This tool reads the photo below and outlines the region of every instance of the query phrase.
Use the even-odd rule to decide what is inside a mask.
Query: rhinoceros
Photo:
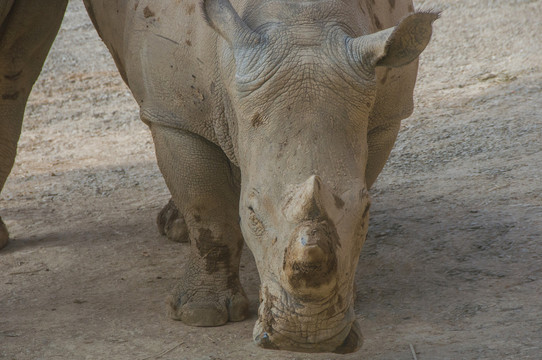
[[[415,12],[410,0],[230,0],[160,0],[84,0],[88,13],[140,107],[140,115],[153,134],[158,163],[173,198],[159,218],[162,231],[189,238],[190,254],[184,275],[169,299],[171,317],[192,326],[216,326],[246,318],[249,304],[238,275],[241,250],[245,241],[254,255],[261,281],[258,319],[252,334],[257,345],[267,348],[312,352],[353,352],[361,346],[362,338],[354,311],[354,273],[367,232],[370,201],[369,190],[382,169],[397,136],[401,121],[413,112],[412,96],[417,72],[417,58],[429,42],[436,12]],[[26,100],[58,29],[68,0],[31,0],[0,0],[0,19],[3,23],[0,41],[0,115],[0,190],[12,166]],[[1,223],[0,243],[7,243],[7,228]]]

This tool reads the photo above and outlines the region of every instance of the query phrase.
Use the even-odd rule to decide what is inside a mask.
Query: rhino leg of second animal
[[[7,228],[3,222],[1,218],[0,219],[0,249],[6,245],[8,241],[9,235]]]
[[[157,217],[157,226],[160,234],[164,235],[171,241],[184,243],[189,241],[188,230],[186,223],[182,215],[181,216],[177,207],[175,204],[173,199],[170,200],[162,209],[159,213]]]
[[[190,252],[183,276],[169,300],[173,318],[194,326],[218,326],[230,321],[238,321],[246,318],[248,310],[248,301],[239,281],[238,269],[242,247],[244,243],[238,221],[239,191],[233,168],[220,148],[200,136],[181,130],[150,124],[153,137],[159,166],[179,211],[186,224],[190,241]]]
[[[68,0],[18,0],[14,1],[6,0],[0,0],[0,192],[14,164],[26,103],[33,85],[39,75],[44,62],[60,26]],[[0,249],[8,243],[8,230],[0,217]]]

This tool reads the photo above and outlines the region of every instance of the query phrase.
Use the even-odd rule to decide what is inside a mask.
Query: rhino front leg
[[[238,272],[243,240],[238,221],[239,190],[236,184],[234,171],[227,158],[220,148],[200,136],[184,131],[152,124],[151,128],[159,166],[180,213],[186,223],[190,244],[189,258],[184,270],[184,275],[169,299],[172,317],[189,325],[202,326],[216,326],[224,324],[228,321],[239,321],[246,318],[248,310],[248,301],[240,283]]]
[[[59,29],[68,0],[0,0],[0,192],[14,164],[23,118],[26,103],[32,87],[40,72],[49,50]],[[8,243],[8,230],[0,217],[0,249]]]

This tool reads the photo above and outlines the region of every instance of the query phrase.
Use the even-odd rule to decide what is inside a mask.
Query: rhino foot
[[[240,321],[246,319],[248,315],[248,300],[242,288],[237,274],[232,274],[225,276],[214,274],[208,274],[190,265],[183,278],[174,290],[167,300],[169,307],[169,314],[172,319],[181,321],[188,325],[204,327],[223,325],[229,321]],[[223,282],[223,286],[219,285]]]
[[[160,234],[164,235],[170,240],[176,242],[184,243],[189,241],[188,230],[184,219],[178,210],[172,199],[170,200],[159,213],[157,217],[157,224]]]
[[[9,234],[6,225],[5,225],[0,216],[0,249],[7,245],[9,237]]]

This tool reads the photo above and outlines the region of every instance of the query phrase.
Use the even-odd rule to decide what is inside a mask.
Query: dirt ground
[[[0,200],[0,210],[14,240],[0,254],[0,359],[413,359],[411,345],[419,359],[542,359],[542,66],[542,0],[441,0],[417,2],[418,6],[445,10],[435,27],[434,39],[423,55],[416,94],[416,112],[405,122],[392,156],[374,188],[370,232],[358,266],[356,309],[365,339],[363,349],[352,355],[319,354],[313,355],[263,350],[252,344],[251,335],[256,315],[259,280],[250,251],[245,250],[241,278],[251,302],[251,319],[217,328],[193,328],[167,318],[164,299],[178,278],[188,251],[187,245],[172,243],[157,234],[154,216],[170,197],[155,163],[152,141],[146,126],[139,121],[136,105],[88,20],[81,1],[71,1],[63,26],[29,101],[17,162]]]

